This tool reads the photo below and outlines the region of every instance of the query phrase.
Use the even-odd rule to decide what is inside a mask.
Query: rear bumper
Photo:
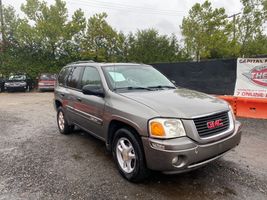
[[[38,87],[39,91],[54,91],[54,86],[49,87],[41,86],[43,87]]]
[[[225,138],[215,142],[206,144],[199,144],[187,137],[185,137],[167,140],[162,140],[145,137],[142,138],[146,160],[147,167],[150,169],[160,171],[167,173],[180,173],[192,170],[202,166],[208,163],[217,159],[223,155],[228,151],[232,149],[237,146],[240,142],[241,138],[241,124],[238,122],[236,122],[234,132],[229,136]]]
[[[45,90],[43,91],[48,90],[53,91],[55,87],[55,85],[38,85],[38,89],[41,90]]]

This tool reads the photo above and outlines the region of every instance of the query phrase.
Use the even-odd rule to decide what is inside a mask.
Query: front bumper
[[[25,86],[5,86],[5,90],[8,91],[23,91],[27,89],[27,88],[26,84]]]
[[[223,155],[223,154],[232,149],[240,143],[241,137],[241,124],[236,121],[235,124],[235,128],[232,134],[225,138],[211,143],[203,144],[199,144],[188,137],[184,137],[166,140],[154,139],[146,137],[142,137],[147,167],[150,169],[167,173],[180,173],[192,170],[202,166],[212,161],[217,159]]]

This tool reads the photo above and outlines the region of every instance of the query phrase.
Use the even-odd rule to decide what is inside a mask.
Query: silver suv
[[[57,111],[57,122],[60,133],[68,134],[77,126],[104,141],[108,150],[112,152],[115,161],[121,175],[130,181],[136,182],[144,179],[148,174],[149,170],[154,170],[166,173],[180,173],[195,169],[217,159],[240,143],[241,135],[241,124],[236,121],[230,106],[224,101],[202,93],[182,88],[176,86],[162,74],[151,66],[142,64],[122,63],[97,63],[86,61],[69,64],[62,69],[59,75],[56,86],[54,104]]]

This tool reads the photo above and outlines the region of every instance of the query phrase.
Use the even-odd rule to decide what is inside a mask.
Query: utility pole
[[[233,39],[235,42],[236,34],[236,16],[240,15],[242,13],[240,12],[235,14],[234,14],[230,16],[227,17],[229,18],[233,18],[234,29],[233,30]]]

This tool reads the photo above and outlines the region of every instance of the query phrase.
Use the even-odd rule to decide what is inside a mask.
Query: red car
[[[41,91],[53,91],[55,87],[56,81],[56,76],[57,78],[56,74],[55,74],[43,73],[45,74],[41,74],[38,80],[38,90]]]

